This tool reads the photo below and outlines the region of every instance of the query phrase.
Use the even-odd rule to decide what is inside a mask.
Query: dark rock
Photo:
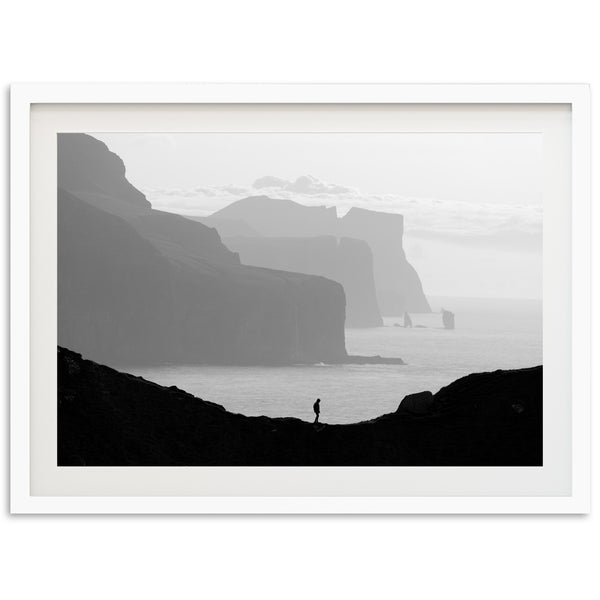
[[[408,395],[402,400],[396,412],[404,412],[417,415],[422,415],[431,414],[434,409],[433,393],[429,391],[425,391]]]

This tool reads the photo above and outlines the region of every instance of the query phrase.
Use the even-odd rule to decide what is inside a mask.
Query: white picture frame
[[[388,513],[587,513],[590,508],[590,395],[591,391],[590,302],[590,107],[589,88],[585,85],[450,85],[206,84],[19,84],[11,87],[11,273],[10,277],[11,327],[11,383],[10,500],[12,513]],[[176,495],[40,495],[32,493],[32,436],[39,431],[32,413],[31,392],[38,373],[31,368],[32,341],[39,332],[31,329],[31,281],[41,276],[31,265],[31,198],[32,112],[35,106],[58,106],[65,112],[83,105],[107,110],[116,105],[131,105],[180,107],[198,105],[343,105],[464,106],[494,106],[527,105],[540,109],[554,105],[569,105],[571,114],[570,147],[571,158],[570,329],[571,427],[570,450],[570,493],[523,495],[405,495],[401,496],[363,495],[232,495],[210,496]],[[363,469],[355,469],[355,477],[362,477]]]

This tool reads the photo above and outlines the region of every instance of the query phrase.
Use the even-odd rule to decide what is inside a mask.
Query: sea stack
[[[449,329],[451,330],[455,328],[455,316],[453,312],[443,309],[442,310],[442,318],[443,324],[445,329]]]

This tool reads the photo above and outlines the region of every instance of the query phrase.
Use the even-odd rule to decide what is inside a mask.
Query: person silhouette
[[[319,419],[320,411],[320,398],[317,398],[316,402],[313,405],[313,409],[315,413],[315,419],[314,423],[317,424]]]

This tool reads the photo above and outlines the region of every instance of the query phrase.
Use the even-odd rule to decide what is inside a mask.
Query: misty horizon
[[[540,176],[541,138],[534,134],[119,134],[93,134],[124,160],[128,179],[144,193],[154,208],[186,216],[208,216],[245,197],[258,196],[290,200],[305,206],[333,207],[341,218],[353,207],[404,215],[404,250],[421,277],[426,295],[478,298],[541,299],[542,210]],[[421,166],[409,174],[401,161],[411,147],[419,160],[412,156],[410,163]],[[351,168],[356,154],[367,161],[361,168]],[[380,180],[388,171],[401,169],[403,178],[387,176]],[[423,195],[400,194],[402,188],[414,194],[419,191],[418,179]],[[229,183],[223,183],[225,175],[220,173],[226,167]],[[398,156],[386,154],[391,147]],[[244,150],[245,158],[235,159]],[[440,197],[426,196],[436,191]]]

